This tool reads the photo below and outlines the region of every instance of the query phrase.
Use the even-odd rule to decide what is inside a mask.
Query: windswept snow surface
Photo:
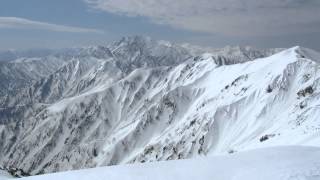
[[[76,171],[65,172],[24,178],[20,180],[320,180],[320,148],[304,147],[277,147],[275,148],[267,148],[232,154],[233,155],[218,156],[188,160],[171,161],[156,163],[149,163],[137,165],[126,165],[110,167],[103,167],[99,168]]]
[[[1,170],[0,171],[0,180],[2,180],[13,179],[13,178],[8,172]]]

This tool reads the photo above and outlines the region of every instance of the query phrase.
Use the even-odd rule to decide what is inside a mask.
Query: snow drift
[[[229,155],[203,158],[188,160],[170,161],[158,163],[150,163],[138,165],[126,165],[110,167],[106,167],[77,171],[73,171],[26,178],[21,178],[27,180],[99,180],[103,179],[114,180],[175,180],[179,179],[184,180],[210,180],[214,179],[221,180],[316,180],[320,179],[320,149],[308,147],[278,147],[276,148],[269,148],[261,149]]]

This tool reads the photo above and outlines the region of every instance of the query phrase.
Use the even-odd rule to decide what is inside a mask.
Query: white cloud
[[[80,33],[102,33],[104,32],[96,29],[94,29],[77,27],[69,26],[54,24],[43,22],[35,21],[22,18],[12,17],[0,17],[0,29],[8,28],[17,29],[36,29],[52,31],[61,32]]]
[[[227,35],[242,36],[259,36],[263,35],[267,36],[275,33],[282,34],[286,34],[319,32],[320,16],[320,0],[84,0],[93,8],[98,9],[112,13],[130,16],[140,16],[147,17],[154,23],[170,25],[177,28],[181,28],[194,31],[210,33],[218,33]]]

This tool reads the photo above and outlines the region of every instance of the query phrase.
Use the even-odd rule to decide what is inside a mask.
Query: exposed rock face
[[[7,96],[0,110],[0,164],[4,167],[15,167],[27,173],[34,174],[117,164],[166,160],[186,158],[217,153],[229,153],[259,147],[274,145],[290,145],[295,144],[320,145],[319,139],[320,123],[318,116],[320,103],[318,90],[320,74],[316,71],[320,57],[313,51],[297,47],[286,50],[270,57],[252,61],[257,51],[245,59],[237,52],[232,57],[239,55],[239,61],[223,54],[207,54],[196,56],[187,48],[177,45],[154,41],[148,38],[130,37],[106,47],[99,46],[81,49],[70,59],[64,57],[62,65],[58,69],[34,82],[30,87],[25,87],[13,96]],[[270,55],[274,50],[266,51],[256,56]],[[304,96],[297,96],[302,89],[307,92]],[[307,89],[312,86],[312,93]],[[300,107],[303,102],[304,108]]]

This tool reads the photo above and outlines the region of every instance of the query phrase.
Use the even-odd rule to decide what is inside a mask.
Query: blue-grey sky
[[[153,38],[216,47],[222,47],[228,45],[247,45],[259,47],[289,47],[298,45],[320,50],[320,0],[314,0],[185,0],[72,0],[0,0],[0,50],[13,49],[48,48],[58,48],[104,44],[119,39],[123,36],[138,35],[145,35]]]

